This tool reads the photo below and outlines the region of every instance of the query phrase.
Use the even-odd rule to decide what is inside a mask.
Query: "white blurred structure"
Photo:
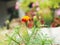
[[[57,28],[41,28],[39,32],[39,33],[43,33],[44,35],[47,34],[47,36],[53,39],[54,43],[52,44],[59,44],[60,45],[60,27],[55,27]],[[30,28],[28,32],[31,34],[32,33],[31,30]]]
[[[19,17],[21,18],[25,15],[25,11],[24,13],[23,9],[21,9],[19,5],[21,5],[19,4],[23,2],[23,0],[18,0],[17,3],[18,1],[19,13]]]
[[[15,0],[13,1],[7,1],[9,2],[0,1],[0,27],[4,26],[5,21],[8,19],[9,19],[10,16],[7,12],[7,8],[14,6],[16,1]]]
[[[43,34],[47,34],[52,38],[54,39],[52,40],[56,41],[54,43],[56,44],[60,44],[60,27],[55,27],[57,28],[42,28],[41,31]]]

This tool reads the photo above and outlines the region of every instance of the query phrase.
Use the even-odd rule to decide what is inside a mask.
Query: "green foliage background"
[[[44,8],[48,6],[52,7],[52,6],[56,8],[57,6],[58,8],[58,3],[60,3],[60,0],[38,0],[40,7]],[[23,0],[21,7],[23,7],[21,8],[27,7],[26,10],[28,7],[29,3],[32,2],[36,2],[36,0]]]
[[[52,8],[53,9],[59,8],[60,6],[59,6],[60,0],[37,0],[37,1],[36,0],[23,0],[22,4],[21,5],[20,8],[22,8],[25,12],[28,12],[28,10],[30,10],[30,8],[28,6],[30,4],[30,2],[33,2],[36,3],[38,1],[39,4],[39,6],[41,10],[44,9],[48,8],[51,9]],[[54,18],[54,14],[52,14],[53,12],[52,10],[50,10],[50,12],[48,12],[49,14],[44,14],[42,13],[43,14],[43,18],[45,20],[46,23],[45,24],[49,26],[50,26]],[[47,10],[48,11],[48,10]],[[42,12],[43,12],[43,11]]]

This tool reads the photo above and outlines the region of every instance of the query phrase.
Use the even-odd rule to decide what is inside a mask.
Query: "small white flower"
[[[41,9],[38,7],[35,9],[38,11]]]

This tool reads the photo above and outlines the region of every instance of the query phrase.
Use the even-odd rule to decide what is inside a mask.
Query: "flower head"
[[[28,21],[32,19],[28,16],[24,16],[22,19],[23,22],[27,22]]]

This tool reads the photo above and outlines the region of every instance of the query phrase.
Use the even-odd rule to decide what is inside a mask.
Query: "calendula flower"
[[[22,19],[23,22],[27,22],[28,21],[32,19],[28,16],[24,16]]]

